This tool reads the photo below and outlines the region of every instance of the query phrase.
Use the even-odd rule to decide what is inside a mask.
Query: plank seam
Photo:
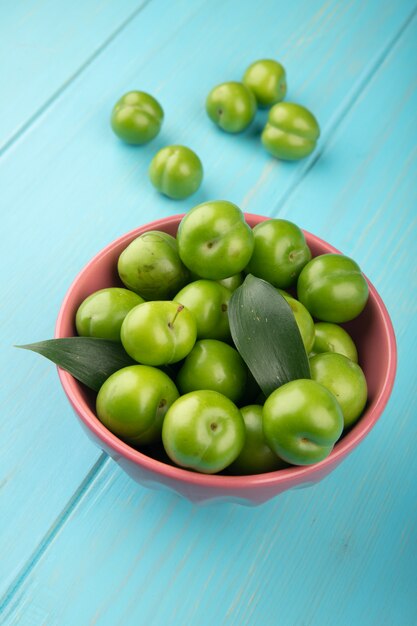
[[[0,148],[0,157],[15,143],[19,140],[39,117],[45,113],[68,87],[95,61],[114,40],[118,37],[132,20],[144,9],[150,4],[151,0],[144,0],[104,41],[78,68],[75,72],[68,77],[60,86],[42,105],[34,114],[30,116]]]
[[[389,41],[375,60],[368,71],[352,92],[342,103],[334,117],[334,121],[331,122],[326,133],[326,137],[312,159],[306,165],[299,175],[288,188],[274,208],[273,215],[277,214],[285,205],[316,164],[331,141],[335,132],[342,122],[346,114],[359,98],[390,54],[395,48],[404,33],[416,16],[417,12],[417,4],[414,9],[407,18],[397,32]]]
[[[12,600],[17,590],[36,566],[50,544],[54,539],[79,503],[95,480],[102,471],[109,460],[108,455],[102,452],[77,489],[73,494],[53,524],[45,534],[32,554],[11,583],[0,601],[0,617]]]

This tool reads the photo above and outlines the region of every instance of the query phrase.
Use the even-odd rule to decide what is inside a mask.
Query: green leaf
[[[105,339],[85,337],[71,337],[67,338],[53,339],[16,347],[33,351],[40,354],[71,374],[78,380],[97,392],[106,379],[113,373],[122,368],[136,363],[128,355],[121,344]]]
[[[242,285],[234,291],[229,303],[229,318],[232,337],[237,348],[263,392],[267,397],[276,389],[289,381],[304,378],[311,378],[308,357],[292,309],[284,298],[270,283],[249,274]]]

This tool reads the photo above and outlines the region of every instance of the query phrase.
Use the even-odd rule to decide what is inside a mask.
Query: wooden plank
[[[114,0],[90,0],[86,2],[57,2],[53,0],[31,0],[23,2],[5,0],[0,3],[0,56],[3,61],[0,65],[0,83],[5,90],[0,102],[0,153],[26,128],[46,106],[51,104],[60,92],[122,31],[124,26],[146,5],[146,0],[125,0],[121,3]]]
[[[315,624],[415,624],[417,612],[413,594],[416,504],[413,408],[407,391],[415,379],[411,365],[416,346],[404,330],[398,334],[403,363],[394,397],[380,424],[360,449],[323,483],[307,491],[292,492],[254,511],[228,505],[199,509],[168,494],[148,492],[137,487],[109,462],[97,472],[53,536],[27,568],[6,610],[6,624],[78,623],[121,624],[131,623],[210,624]],[[395,242],[403,224],[410,223],[415,199],[415,116],[417,98],[414,72],[409,60],[415,57],[416,25],[414,20],[332,137],[329,133],[325,151],[303,179],[304,164],[291,168],[278,167],[274,180],[265,175],[258,187],[269,201],[267,213],[276,212],[277,189],[293,190],[280,214],[290,218],[358,258],[387,301],[396,323],[409,327],[415,299],[409,288],[415,253],[411,245],[411,229]],[[145,158],[122,146],[103,145],[104,113],[110,106],[109,92],[98,107],[102,122],[95,127],[86,106],[77,141],[69,131],[64,140],[65,155],[50,154],[34,166],[34,177],[49,168],[67,194],[63,198],[27,180],[25,194],[36,193],[35,207],[44,204],[52,249],[33,261],[37,282],[46,259],[60,259],[41,284],[56,305],[65,287],[47,290],[50,282],[70,277],[75,261],[81,265],[111,232],[128,230],[121,222],[134,223],[173,212],[173,204],[145,189]],[[322,47],[336,27],[353,46],[367,33],[363,64],[377,65],[405,21],[407,13],[391,15],[388,5],[373,4],[373,19],[366,23],[361,5],[325,5],[315,18],[305,19],[305,33],[302,37],[303,58],[321,63],[315,87],[328,85],[328,74]],[[206,155],[234,175],[235,199],[240,202],[259,175],[256,157],[239,173],[239,150],[245,153],[247,137],[225,138],[216,133],[217,154],[212,146]],[[237,65],[242,61],[236,43],[254,22],[264,29],[263,45],[272,45],[279,29],[269,12],[255,16],[245,4],[245,13],[229,44]],[[159,92],[172,102],[179,130],[196,134],[204,148],[211,140],[212,129],[205,128],[201,111],[180,124],[180,105],[175,106],[170,79]],[[204,51],[215,32],[208,12],[201,11],[182,30],[190,47],[197,30]],[[80,92],[69,95],[48,121],[50,133],[80,104]],[[52,219],[58,205],[63,210],[73,205],[78,222],[66,220],[65,240],[61,233],[63,220],[55,224]],[[178,38],[153,55],[152,69],[172,58]],[[229,4],[216,14],[228,35],[232,24]],[[89,215],[83,217],[73,185],[74,176],[82,189]],[[28,136],[40,156],[46,137],[36,128]],[[331,93],[333,111],[346,102],[346,87]],[[133,215],[140,187],[144,206],[153,205],[144,215]],[[90,164],[96,145],[101,145],[99,173]],[[292,16],[279,21],[283,34],[290,31]],[[350,46],[338,60],[342,70],[350,58]],[[387,275],[386,260],[396,269],[395,282]],[[19,165],[28,159],[26,145],[20,146]],[[87,81],[82,91],[88,102],[93,98]],[[197,53],[188,67],[196,69],[202,61]],[[182,103],[186,114],[190,95],[186,89]],[[117,197],[121,209],[116,216],[112,210]],[[304,8],[297,4],[294,13],[299,17]],[[17,328],[29,321],[23,313]],[[35,301],[34,310],[42,311],[41,301]],[[326,60],[333,65],[335,48]],[[211,61],[219,66],[219,51]],[[20,254],[24,245],[13,241]],[[27,332],[37,328],[35,319]],[[102,75],[95,67],[95,80]],[[52,466],[57,461],[45,455]],[[378,21],[385,14],[388,23]],[[23,207],[15,202],[21,216]]]
[[[100,56],[68,89],[79,101],[62,107],[58,101],[3,157],[0,170],[1,210],[3,220],[1,293],[2,363],[8,363],[0,382],[0,401],[5,418],[1,423],[0,483],[1,487],[0,542],[0,598],[19,578],[19,572],[35,560],[44,543],[58,530],[61,519],[83,491],[83,481],[95,475],[105,457],[92,445],[78,425],[59,384],[55,369],[51,364],[27,353],[17,350],[12,346],[52,336],[59,307],[66,290],[83,262],[77,256],[88,240],[87,229],[91,237],[88,255],[99,248],[94,230],[99,222],[105,227],[102,210],[103,193],[109,193],[113,186],[111,182],[106,191],[101,188],[103,180],[91,182],[88,165],[97,161],[97,144],[92,138],[90,158],[82,146],[84,132],[101,135],[112,145],[115,140],[108,128],[108,110],[103,108],[95,121],[91,110],[101,106],[100,85],[118,72],[115,49],[121,44],[115,39],[106,50],[102,61]],[[168,3],[154,9],[149,7],[132,21],[127,41],[123,43],[119,60],[123,66],[133,42],[137,45],[135,72],[139,66],[137,60],[161,46],[172,37],[172,23],[179,27],[202,3],[195,2],[178,12],[178,7]],[[95,88],[86,95],[86,89],[91,83],[95,65],[101,63],[101,73]],[[151,27],[162,7],[166,21],[158,26],[158,40]],[[110,229],[105,228],[104,238],[111,239],[117,216],[113,203]]]

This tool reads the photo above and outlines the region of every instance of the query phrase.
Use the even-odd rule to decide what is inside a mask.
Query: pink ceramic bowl
[[[369,391],[367,407],[359,422],[338,442],[329,457],[316,465],[290,468],[264,474],[245,476],[204,475],[170,465],[149,457],[120,440],[99,421],[94,412],[95,396],[68,373],[59,369],[59,377],[70,402],[90,438],[107,453],[138,483],[151,488],[168,488],[195,502],[222,501],[237,502],[248,505],[260,504],[289,489],[303,487],[316,483],[336,468],[370,431],[382,413],[392,390],[396,368],[396,344],[392,324],[386,308],[373,285],[369,282],[370,296],[364,312],[355,320],[346,325],[358,348],[360,363],[365,373]],[[66,337],[75,335],[74,321],[75,313],[81,301],[94,291],[105,287],[120,285],[116,267],[119,254],[135,237],[148,230],[162,230],[174,236],[182,216],[178,215],[149,223],[130,232],[112,242],[92,259],[78,275],[69,289],[61,307],[56,326],[55,337]],[[304,232],[313,255],[338,251],[329,244],[309,233]],[[251,227],[268,218],[246,213],[246,220]]]

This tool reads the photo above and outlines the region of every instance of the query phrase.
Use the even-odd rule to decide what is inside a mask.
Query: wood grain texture
[[[112,152],[116,140],[109,129],[108,120],[113,101],[121,94],[114,90],[95,123],[93,110],[103,106],[97,95],[109,76],[116,76],[119,63],[127,58],[133,41],[138,41],[150,53],[172,37],[172,23],[176,21],[177,28],[198,6],[197,2],[183,9],[182,17],[178,18],[178,6],[166,6],[166,26],[158,26],[158,40],[152,27],[159,11],[148,11],[143,19],[138,15],[129,26],[118,57],[114,49],[121,45],[118,39],[113,40],[103,52],[67,89],[62,96],[3,156],[0,171],[1,204],[4,232],[1,249],[3,271],[1,279],[2,306],[0,310],[2,364],[7,365],[0,381],[1,405],[5,408],[1,422],[0,482],[1,486],[0,545],[0,596],[13,589],[21,571],[37,557],[39,549],[61,524],[57,518],[77,497],[85,476],[90,472],[94,473],[103,459],[78,426],[57,379],[55,368],[35,355],[25,358],[13,345],[51,337],[61,300],[77,272],[92,254],[114,237],[114,226],[118,221],[117,194],[103,214],[104,199],[111,186],[104,190],[97,152],[97,137],[104,136]],[[102,65],[98,84],[92,80],[96,65]],[[90,151],[88,157],[82,137],[91,134],[89,141]],[[132,164],[124,171],[120,170],[123,179],[130,173]],[[65,104],[72,93],[77,101]],[[96,170],[97,179],[92,181],[91,170]]]
[[[416,19],[412,19],[414,3],[338,2],[252,3],[220,2],[175,4],[153,0],[65,91],[4,156],[0,176],[8,236],[1,247],[4,260],[2,327],[6,339],[3,354],[10,361],[0,389],[8,420],[2,419],[2,463],[7,481],[2,490],[1,545],[3,580],[13,583],[3,611],[6,625],[136,624],[331,625],[415,625],[417,618],[414,583],[417,525],[414,442],[416,437],[415,410],[411,389],[415,386],[415,335],[410,335],[416,311],[415,281],[416,75],[410,59],[416,58]],[[256,510],[230,505],[196,508],[172,495],[140,489],[91,446],[76,425],[49,363],[10,351],[11,342],[35,340],[50,336],[59,302],[76,271],[105,243],[137,224],[176,212],[209,197],[226,197],[255,212],[288,217],[356,258],[384,297],[396,326],[400,355],[399,372],[394,394],[382,420],[361,447],[325,482],[307,490],[291,492]],[[260,56],[275,56],[283,60],[290,75],[290,95],[316,111],[324,131],[318,153],[300,164],[280,164],[261,152],[255,127],[238,138],[220,134],[205,117],[201,102],[214,83],[239,77],[248,61]],[[152,145],[136,151],[117,142],[108,129],[108,111],[119,94],[136,85],[140,77],[141,84],[161,99],[167,113],[162,135]],[[203,190],[180,206],[157,195],[147,181],[146,168],[156,148],[179,140],[197,149],[207,170]]]
[[[31,0],[23,2],[4,0],[0,3],[1,36],[0,41],[0,82],[7,90],[8,97],[2,97],[0,104],[0,154],[46,109],[75,77],[82,72],[123,29],[126,25],[146,5],[146,0],[124,0],[120,3],[113,0],[90,0],[84,3],[47,0]]]

